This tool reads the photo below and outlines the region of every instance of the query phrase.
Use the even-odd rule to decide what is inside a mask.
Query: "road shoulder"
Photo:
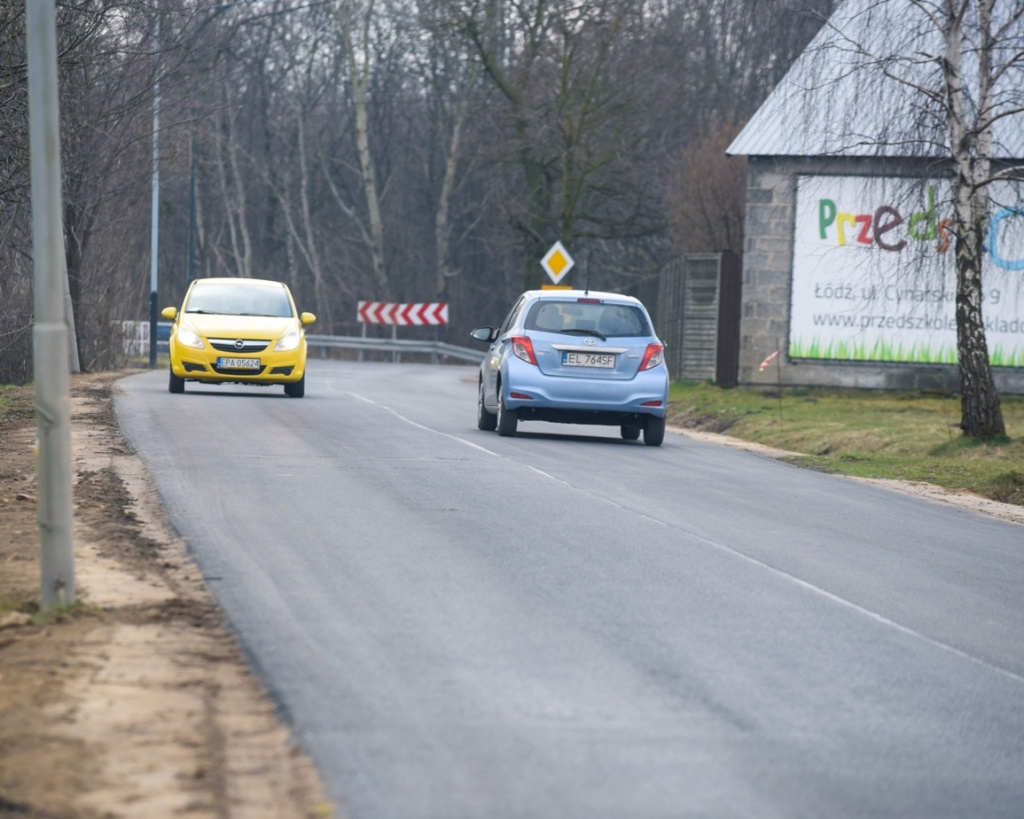
[[[1000,502],[981,497],[965,491],[952,491],[931,484],[907,481],[839,476],[847,480],[858,481],[941,503],[1015,523],[1024,525],[1024,507]],[[721,434],[676,427],[672,427],[675,432],[692,439],[746,450],[767,457],[781,460],[799,458],[801,454],[762,445]]]
[[[124,372],[75,376],[72,380],[72,432],[77,610],[43,626],[25,621],[38,602],[39,584],[33,413],[21,411],[1,421],[5,450],[0,471],[0,531],[7,533],[0,540],[0,599],[11,612],[0,616],[0,815],[102,817],[173,816],[285,819],[333,815],[313,765],[297,745],[258,679],[253,675],[180,538],[170,529],[146,469],[120,436],[112,406],[113,385]]]

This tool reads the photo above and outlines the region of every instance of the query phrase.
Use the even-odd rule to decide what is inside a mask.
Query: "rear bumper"
[[[621,425],[634,425],[641,428],[645,427],[648,419],[664,417],[664,411],[656,412],[650,407],[651,411],[637,412],[571,409],[548,407],[535,407],[521,404],[517,411],[518,421],[545,421],[555,423],[569,424],[614,426]]]
[[[520,420],[561,420],[565,423],[611,424],[630,423],[630,418],[664,417],[667,411],[668,375],[664,365],[639,374],[628,380],[569,378],[543,375],[535,366],[510,368],[502,388],[506,407],[519,411]]]

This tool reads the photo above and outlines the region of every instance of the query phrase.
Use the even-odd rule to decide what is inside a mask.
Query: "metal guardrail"
[[[486,351],[463,347],[443,342],[385,338],[369,338],[357,336],[338,336],[306,335],[307,345],[311,347],[338,348],[365,351],[374,351],[391,352],[399,356],[403,353],[427,355],[434,361],[443,357],[452,358],[477,364],[483,359]]]

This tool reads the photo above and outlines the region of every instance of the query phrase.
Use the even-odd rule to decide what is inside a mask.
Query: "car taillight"
[[[510,339],[511,349],[513,353],[516,357],[533,365],[538,365],[533,349],[531,340],[525,336],[515,336]]]
[[[643,371],[654,368],[662,363],[664,359],[663,345],[656,343],[649,343],[645,352],[639,370]]]

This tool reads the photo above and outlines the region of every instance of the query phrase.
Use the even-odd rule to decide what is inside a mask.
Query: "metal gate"
[[[666,360],[672,378],[682,380],[712,380],[724,386],[735,386],[738,375],[739,327],[741,308],[741,283],[739,258],[731,253],[684,256],[665,266],[660,272],[656,299],[650,299],[658,332],[666,344]]]

